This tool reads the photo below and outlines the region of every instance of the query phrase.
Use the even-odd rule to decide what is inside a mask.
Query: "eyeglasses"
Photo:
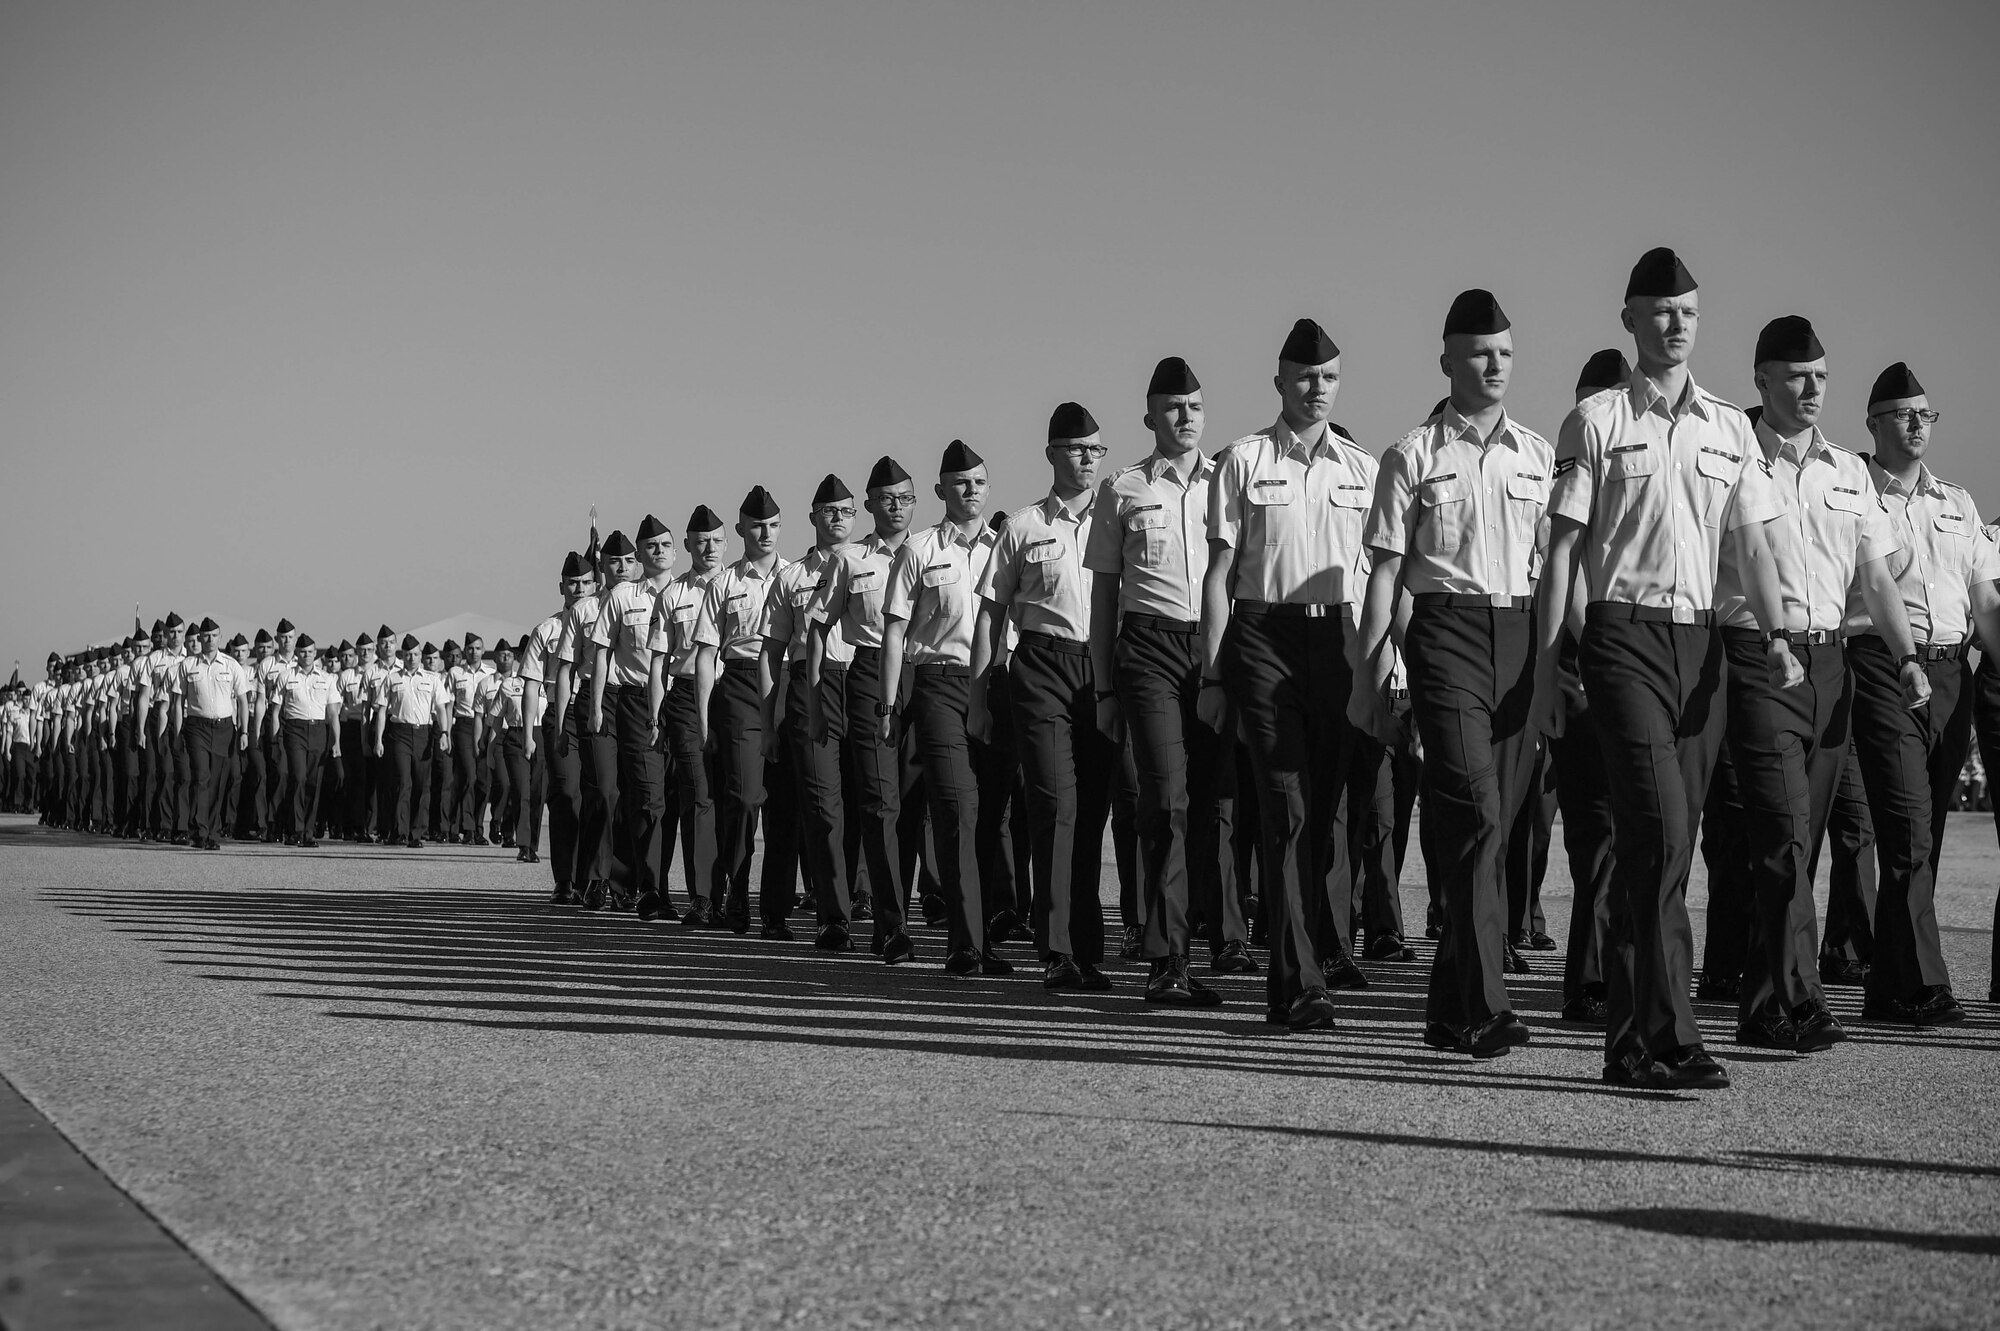
[[[852,507],[824,505],[814,510],[814,512],[829,520],[836,521],[851,519],[856,516],[856,510]]]
[[[890,509],[899,509],[913,506],[918,501],[915,495],[903,495],[883,494],[876,497],[876,501],[880,506]]]
[[[1926,425],[1934,425],[1940,418],[1939,411],[1928,409],[1902,408],[1875,413],[1870,419],[1887,417],[1894,419],[1906,427],[1911,427],[1920,422]]]
[[[1108,447],[1100,445],[1091,445],[1076,443],[1052,444],[1049,447],[1078,460],[1089,459],[1094,460],[1103,458],[1108,452]]]

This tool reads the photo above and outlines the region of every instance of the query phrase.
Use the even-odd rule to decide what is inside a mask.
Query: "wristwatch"
[[[1766,646],[1781,641],[1788,641],[1786,633],[1783,629],[1771,629],[1764,632],[1763,639]]]
[[[1921,665],[1921,658],[1913,651],[1900,656],[1898,663],[1899,669],[1904,665],[1911,664],[1916,664]]]

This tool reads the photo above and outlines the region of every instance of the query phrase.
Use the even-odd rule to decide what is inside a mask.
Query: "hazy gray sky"
[[[1118,463],[1144,454],[1142,388],[1157,357],[1184,354],[1205,382],[1211,448],[1270,422],[1274,355],[1294,317],[1319,317],[1346,351],[1337,418],[1379,452],[1443,394],[1436,334],[1453,293],[1490,286],[1516,323],[1515,414],[1552,435],[1584,357],[1620,340],[1617,304],[1630,263],[1648,246],[1675,245],[1704,288],[1697,378],[1747,403],[1755,331],[1780,312],[1812,317],[1831,353],[1831,435],[1860,449],[1865,390],[1880,367],[1908,358],[1944,414],[1934,460],[1991,514],[2000,504],[2000,461],[1976,402],[2000,285],[1993,249],[2000,102],[1990,65],[2000,6],[1906,4],[898,4],[58,3],[0,6],[0,446],[4,451],[0,668],[124,630],[132,608],[293,619],[322,639],[473,610],[529,624],[549,609],[561,554],[582,541],[588,505],[628,531],[650,509],[679,529],[696,501],[731,513],[752,483],[773,488],[802,550],[811,488],[830,469],[856,487],[883,451],[924,479],[954,435],[983,452],[1008,507],[1043,493],[1046,414],[1066,397],[1092,408]]]

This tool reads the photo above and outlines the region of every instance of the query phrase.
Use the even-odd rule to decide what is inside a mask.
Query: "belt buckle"
[[[1307,603],[1304,608],[1305,618],[1317,618],[1324,617],[1326,610],[1325,606],[1317,603]]]
[[[1512,609],[1513,597],[1507,594],[1494,593],[1489,595],[1489,603],[1492,608]]]
[[[1678,625],[1692,625],[1695,621],[1695,612],[1690,608],[1677,605],[1672,608],[1672,622]]]

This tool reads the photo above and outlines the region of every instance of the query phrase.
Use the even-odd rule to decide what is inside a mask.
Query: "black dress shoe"
[[[1343,955],[1323,971],[1327,990],[1357,990],[1370,988],[1370,980],[1349,955]]]
[[[1461,1047],[1463,1042],[1460,1033],[1445,1023],[1439,1022],[1427,1022],[1423,1028],[1422,1043],[1430,1048],[1442,1051],[1457,1052]]]
[[[795,934],[784,921],[774,921],[764,925],[760,931],[760,937],[768,940],[781,941],[794,941]]]
[[[1926,986],[1907,999],[1896,999],[1872,995],[1864,1001],[1862,1012],[1864,1020],[1917,1027],[1928,1027],[1955,1023],[1964,1020],[1965,1014],[1946,986]]]
[[[1463,1050],[1475,1059],[1489,1059],[1504,1056],[1514,1048],[1527,1045],[1530,1041],[1530,1030],[1512,1011],[1497,1014],[1469,1030],[1465,1036]]]
[[[850,952],[855,950],[850,931],[840,922],[832,922],[820,929],[813,941],[814,949],[831,952]]]
[[[525,848],[517,848],[517,863],[524,863],[528,862],[528,853]]]
[[[738,936],[747,935],[749,928],[749,915],[747,901],[741,903],[731,902],[725,912],[723,921],[730,932]]]
[[[1363,951],[1363,957],[1371,960],[1397,962],[1410,962],[1416,959],[1416,953],[1397,933],[1385,932],[1370,937]]]
[[[312,849],[317,849],[320,843],[317,839],[310,837],[304,837],[298,843],[301,848]]]
[[[1118,953],[1119,958],[1123,960],[1137,960],[1141,956],[1143,930],[1138,926],[1126,926],[1123,930],[1121,942]]]
[[[956,951],[947,956],[944,963],[944,970],[948,975],[959,976],[971,975],[980,969],[981,957],[977,951],[968,948]]]
[[[1665,1069],[1647,1054],[1641,1053],[1610,1062],[1603,1068],[1602,1081],[1612,1085],[1631,1089],[1654,1090],[1665,1089],[1668,1084]]]
[[[471,843],[476,846],[489,846],[493,843],[484,835],[475,835]]]
[[[1261,969],[1242,941],[1229,941],[1213,952],[1209,966],[1211,973],[1224,974],[1258,974]]]
[[[681,919],[683,926],[692,928],[709,927],[714,923],[712,905],[705,899],[697,898]]]
[[[406,848],[419,849],[423,848],[424,844],[423,839],[413,836],[406,841]]]
[[[588,882],[582,895],[581,906],[585,911],[597,911],[604,907],[608,898],[607,884],[603,880],[593,879]]]
[[[1067,954],[1055,953],[1046,961],[1043,982],[1046,989],[1055,990],[1081,987],[1083,979],[1081,970]]]
[[[949,922],[949,908],[945,900],[941,895],[932,894],[923,896],[921,902],[922,916],[927,926],[938,928],[947,927]]]
[[[1012,975],[1016,969],[1012,964],[990,950],[980,954],[979,969],[981,974],[992,976]],[[1089,988],[1087,983],[1082,987]]]
[[[1583,995],[1566,1002],[1561,1009],[1561,1018],[1566,1022],[1591,1025],[1603,1025],[1607,1018],[1607,1004],[1603,998],[1587,995]]]
[[[1730,1086],[1731,1081],[1724,1068],[1699,1045],[1690,1045],[1657,1061],[1664,1071],[1667,1086],[1674,1089],[1723,1089]]]
[[[886,965],[896,965],[915,959],[916,953],[913,942],[905,931],[898,930],[884,941],[879,953]]]
[[[1741,988],[1740,977],[1718,975],[1712,976],[1705,973],[1696,986],[1695,997],[1703,1001],[1735,1002],[1740,998]]]
[[[1821,1052],[1846,1039],[1845,1030],[1828,1009],[1805,1004],[1794,1016],[1797,1051],[1801,1053]]]
[[[541,858],[536,850],[529,849],[524,852],[524,862],[532,864],[541,862]]]
[[[1744,1046],[1795,1051],[1799,1034],[1792,1022],[1785,1017],[1765,1014],[1754,1017],[1748,1021],[1739,1023],[1735,1035],[1736,1043]]]
[[[1529,934],[1524,945],[1528,950],[1543,951],[1552,951],[1557,949],[1557,942],[1545,932],[1535,931]]]
[[[1079,964],[1078,969],[1081,976],[1080,989],[1085,991],[1100,992],[1108,991],[1114,988],[1114,982],[1097,967],[1087,964]]]
[[[856,922],[871,921],[875,918],[871,903],[866,897],[854,902],[851,917]]]
[[[1533,974],[1532,970],[1514,940],[1510,938],[1503,940],[1503,974]]]
[[[574,899],[569,884],[556,884],[549,898],[549,904],[556,905],[567,905],[572,903]]]
[[[1018,918],[1012,910],[1003,908],[990,917],[987,923],[987,937],[990,943],[996,944],[1008,941],[1012,938],[1018,925]]]
[[[1941,1025],[1956,1024],[1965,1020],[1966,1014],[1951,992],[1948,986],[1938,985],[1929,988],[1919,1007],[1919,1012],[1925,1025]]]
[[[640,895],[635,905],[635,911],[639,919],[649,922],[660,918],[665,912],[665,902],[657,892],[649,891]]]
[[[1144,1001],[1164,1005],[1190,1007],[1215,1007],[1223,1002],[1221,995],[1192,978],[1189,972],[1187,956],[1175,954],[1159,962],[1155,962],[1145,990]]]
[[[1310,1030],[1331,1030],[1335,1028],[1335,1008],[1326,989],[1315,987],[1307,990],[1291,1002],[1287,1017],[1287,1024],[1295,1033]]]

